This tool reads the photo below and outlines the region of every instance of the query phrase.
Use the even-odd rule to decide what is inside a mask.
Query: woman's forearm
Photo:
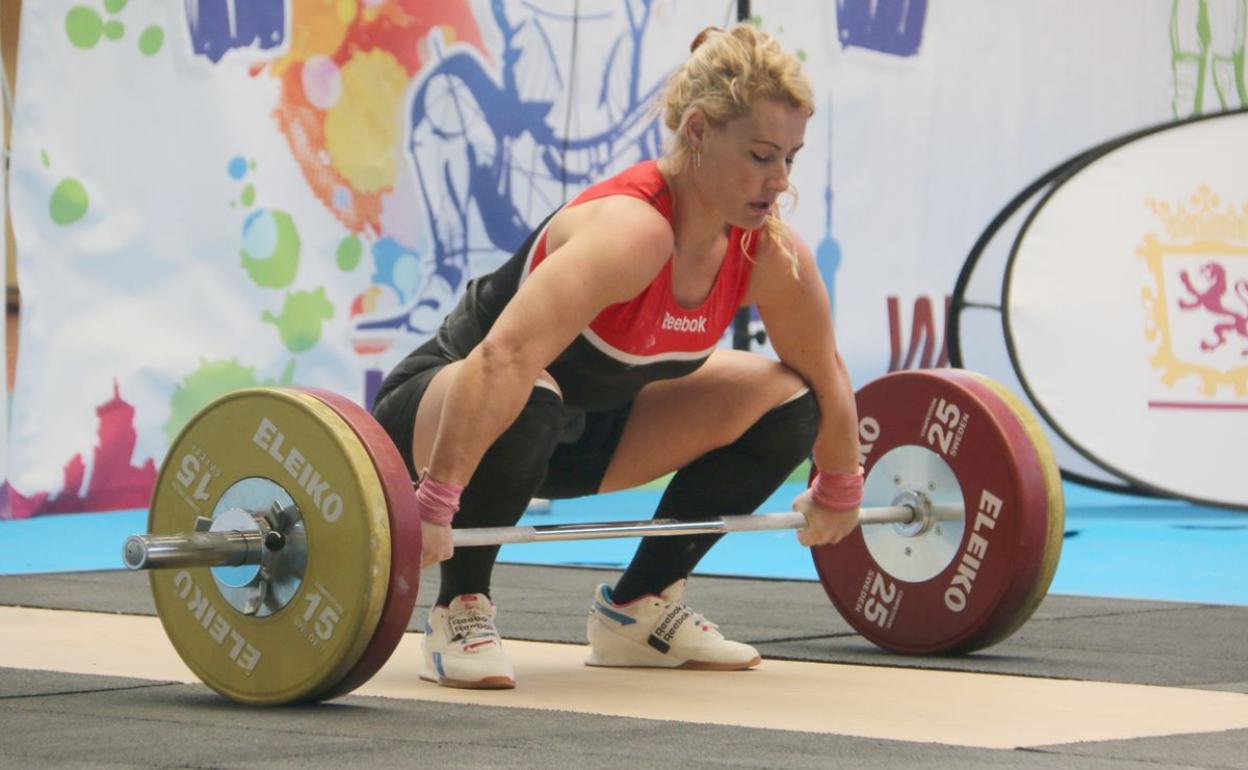
[[[859,464],[858,420],[854,393],[847,369],[838,353],[833,373],[826,381],[814,387],[820,408],[820,427],[813,450],[816,465],[821,470],[832,473],[847,473],[855,471]]]
[[[516,356],[488,342],[483,342],[465,359],[447,393],[431,455],[428,472],[431,477],[447,483],[467,485],[486,450],[508,427],[521,411],[533,387],[537,375]]]

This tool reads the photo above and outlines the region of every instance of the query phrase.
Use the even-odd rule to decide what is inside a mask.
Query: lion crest
[[[1205,351],[1212,351],[1221,348],[1232,334],[1237,335],[1248,344],[1248,280],[1242,279],[1236,280],[1232,290],[1228,280],[1225,267],[1217,262],[1211,261],[1200,266],[1198,273],[1204,281],[1204,288],[1197,288],[1187,270],[1180,271],[1179,278],[1190,296],[1179,298],[1177,303],[1180,310],[1197,312],[1204,311],[1212,316],[1212,339],[1201,339],[1200,348]],[[1237,307],[1228,307],[1228,300],[1243,306],[1242,310]],[[1244,347],[1240,354],[1248,357],[1248,347]]]

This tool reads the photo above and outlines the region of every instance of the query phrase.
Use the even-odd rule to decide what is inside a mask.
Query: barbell
[[[363,685],[386,662],[405,632],[419,591],[421,531],[408,470],[388,436],[368,413],[344,396],[317,389],[252,388],[227,394],[196,413],[174,441],[158,476],[149,512],[148,534],[129,537],[122,548],[127,568],[148,570],[158,615],[171,642],[188,667],[211,688],[240,703],[271,705],[332,699]],[[919,655],[965,653],[1000,642],[1020,627],[1042,601],[1057,567],[1064,530],[1061,484],[1055,460],[1037,421],[1009,390],[985,377],[958,369],[892,373],[867,384],[856,393],[865,497],[858,529],[839,544],[811,548],[817,572],[829,598],[856,632],[889,651]],[[454,530],[454,547],[616,537],[669,536],[801,528],[806,522],[800,513],[782,512],[694,521],[658,520]]]

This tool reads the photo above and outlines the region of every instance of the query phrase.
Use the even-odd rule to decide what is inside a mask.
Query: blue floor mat
[[[1248,605],[1248,514],[1166,500],[1132,497],[1066,484],[1066,536],[1059,566],[1050,593],[1207,603]],[[114,569],[121,568],[120,546],[127,535],[145,531],[146,511],[134,511],[37,517],[31,520],[0,522],[0,575]],[[812,561],[790,531],[735,533],[719,542],[698,567],[701,574],[818,580]],[[623,568],[637,546],[634,538],[504,545],[499,559],[515,563]],[[642,489],[553,503],[549,511],[526,513],[523,524],[553,524],[644,519],[656,508],[660,492]],[[787,483],[762,508],[768,511],[786,511],[801,487]]]

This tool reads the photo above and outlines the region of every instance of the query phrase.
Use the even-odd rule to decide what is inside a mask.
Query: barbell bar
[[[807,525],[803,514],[795,512],[774,512],[749,515],[732,515],[697,521],[669,519],[456,529],[451,532],[455,548],[548,542],[640,537],[681,536],[798,529]],[[160,535],[132,535],[123,544],[123,562],[129,570],[256,565],[262,563],[266,552],[279,550],[284,544],[274,531],[265,535],[252,531],[231,530]],[[922,520],[925,508],[909,505],[866,507],[859,511],[859,525],[910,524]],[[933,520],[957,520],[965,514],[961,507],[928,505]]]
[[[127,566],[147,570],[158,615],[178,654],[206,684],[232,699],[249,704],[281,704],[335,698],[364,683],[384,664],[406,631],[420,586],[420,528],[409,471],[388,436],[366,411],[340,395],[318,390],[257,388],[228,394],[197,413],[174,441],[158,476],[149,512],[148,533],[128,539],[123,550]],[[873,643],[893,652],[923,655],[965,653],[999,642],[1019,628],[1042,601],[1057,565],[1064,530],[1060,475],[1039,423],[1009,391],[984,377],[953,369],[893,373],[867,384],[856,393],[865,497],[858,528],[836,545],[810,549],[823,589],[849,625]],[[806,519],[795,511],[695,521],[658,520],[455,530],[455,547],[605,538],[704,534],[801,528]]]

